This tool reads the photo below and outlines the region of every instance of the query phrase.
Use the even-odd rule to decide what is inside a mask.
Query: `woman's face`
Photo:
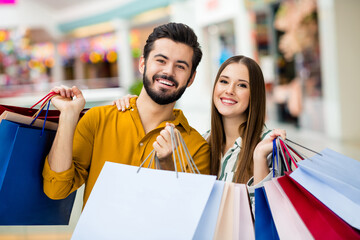
[[[249,73],[247,68],[244,64],[240,63],[231,63],[222,71],[218,80],[215,86],[213,99],[215,106],[223,118],[239,118],[239,121],[243,122],[246,121],[246,116],[245,112],[249,105],[250,98],[250,94]]]

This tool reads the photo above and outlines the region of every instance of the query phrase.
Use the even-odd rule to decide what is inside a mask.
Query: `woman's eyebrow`
[[[220,75],[220,77],[228,79],[230,78],[226,75]],[[240,81],[243,82],[241,81],[249,83],[249,81],[242,79],[238,79],[238,81]]]

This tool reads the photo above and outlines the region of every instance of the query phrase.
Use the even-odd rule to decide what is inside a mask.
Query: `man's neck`
[[[173,114],[173,109],[175,105],[175,102],[166,105],[162,105],[158,104],[151,99],[144,89],[143,89],[140,94],[136,102],[137,107],[142,124],[144,128],[145,134],[156,128],[161,122],[166,121],[171,121],[175,119],[175,117]]]

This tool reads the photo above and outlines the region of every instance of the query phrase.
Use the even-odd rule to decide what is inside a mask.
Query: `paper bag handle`
[[[181,172],[186,172],[186,165],[187,163],[189,167],[191,172],[200,174],[200,172],[197,167],[189,151],[181,134],[178,130],[171,126],[170,133],[172,148],[174,165],[174,169],[177,177],[178,177],[177,161],[179,161],[180,168]],[[156,155],[154,148],[150,153],[144,160],[139,167],[139,168],[137,172],[141,171],[140,170],[144,165],[147,160],[151,157],[150,161],[147,167],[149,168],[154,160],[155,162],[155,168],[159,170],[160,166],[159,160]],[[178,144],[175,143],[177,142]]]

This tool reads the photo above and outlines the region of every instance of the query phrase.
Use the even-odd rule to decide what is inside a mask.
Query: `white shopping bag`
[[[222,198],[223,193],[225,184],[225,183],[226,182],[217,180],[215,183],[210,196],[209,198],[206,206],[199,223],[193,239],[196,240],[209,239],[213,239],[217,222],[219,211],[220,205]]]
[[[216,176],[185,173],[180,172],[177,177],[173,171],[156,170],[144,168],[137,174],[139,167],[115,163],[106,162],[92,191],[72,236],[72,240],[111,239],[192,239],[206,205],[215,182]]]

